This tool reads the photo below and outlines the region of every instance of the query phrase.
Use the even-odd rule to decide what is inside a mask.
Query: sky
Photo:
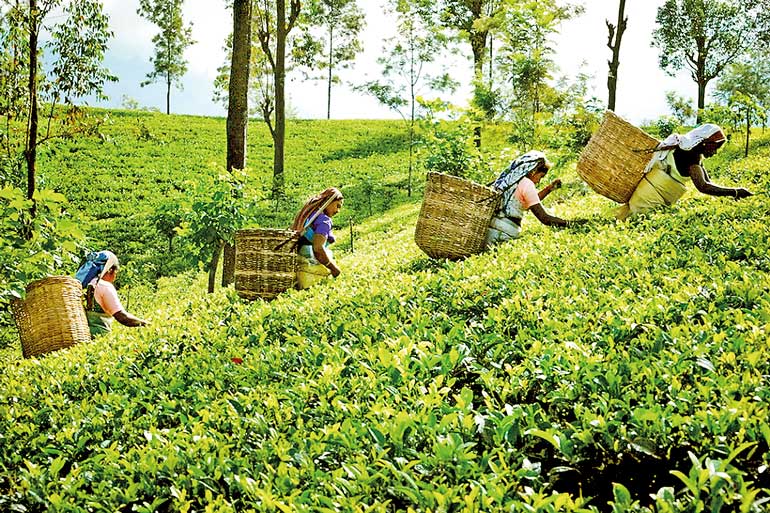
[[[616,113],[637,124],[670,113],[665,101],[666,92],[672,90],[681,96],[694,100],[698,88],[685,70],[672,77],[658,68],[658,50],[650,45],[657,9],[665,0],[632,0],[626,4],[628,27],[622,39]],[[120,81],[106,85],[109,101],[93,104],[120,108],[127,97],[144,107],[153,107],[165,111],[166,88],[163,82],[139,87],[152,68],[150,60],[154,52],[152,37],[159,29],[136,14],[139,0],[104,0],[105,10],[109,16],[114,38],[110,40],[105,65]],[[192,36],[196,43],[187,49],[188,72],[183,79],[183,89],[173,88],[171,95],[171,113],[213,116],[226,116],[225,106],[213,102],[213,81],[225,58],[224,43],[232,27],[232,15],[222,0],[185,0],[184,19],[192,24]],[[560,33],[554,38],[555,60],[560,69],[560,76],[574,77],[579,71],[591,75],[592,95],[607,102],[607,61],[612,57],[607,42],[606,18],[616,24],[618,0],[582,0],[585,14],[562,24]],[[370,96],[352,91],[349,84],[358,84],[377,77],[380,69],[375,59],[383,53],[384,40],[394,35],[395,27],[383,13],[382,0],[357,0],[366,14],[367,24],[362,35],[364,51],[358,55],[352,69],[339,72],[344,83],[333,87],[331,118],[336,119],[366,119],[397,118],[398,114],[388,110]],[[287,83],[288,107],[296,117],[310,119],[326,117],[326,84],[322,81],[306,81],[295,75]],[[470,58],[458,58],[448,63],[453,76],[465,84],[451,100],[460,105],[465,104],[470,92]],[[461,47],[470,55],[468,44]]]

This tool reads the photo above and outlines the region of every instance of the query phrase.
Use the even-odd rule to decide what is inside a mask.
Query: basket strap
[[[298,234],[297,239],[301,238],[306,232],[308,228],[323,211],[335,200],[335,196],[331,195],[319,208],[308,220],[305,224],[303,229],[296,234]],[[274,249],[274,251],[278,250],[295,237],[293,235],[277,245]],[[294,245],[296,246],[298,240]]]

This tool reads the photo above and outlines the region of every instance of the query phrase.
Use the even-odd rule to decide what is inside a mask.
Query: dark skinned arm
[[[538,203],[530,207],[529,211],[530,210],[541,223],[547,226],[559,226],[564,227],[569,225],[568,221],[552,215],[546,212],[542,205]]]
[[[314,234],[313,239],[313,252],[316,259],[320,263],[329,269],[333,277],[337,277],[341,271],[329,257],[324,246],[327,239],[324,235]]]
[[[139,318],[123,310],[122,310],[115,313],[113,317],[121,324],[125,326],[132,327],[146,326],[150,322]]]
[[[689,173],[695,187],[701,193],[713,196],[720,196],[733,197],[737,199],[744,198],[753,194],[745,188],[735,188],[723,187],[712,183],[705,169],[698,164],[694,164],[689,167]]]
[[[561,187],[561,179],[556,179],[538,192],[539,199],[542,201],[554,190]]]

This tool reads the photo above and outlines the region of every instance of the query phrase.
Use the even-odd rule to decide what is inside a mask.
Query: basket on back
[[[500,194],[496,190],[456,177],[440,173],[429,172],[427,176],[424,198],[415,229],[415,242],[427,255],[433,258],[457,259],[481,252],[484,248],[487,230],[492,217],[499,204]]]
[[[595,192],[619,203],[626,203],[644,175],[644,170],[652,155],[651,150],[658,144],[658,140],[609,111],[605,111],[601,126],[592,136],[588,144],[581,153],[577,166],[577,172]]]
[[[74,278],[66,276],[53,276],[30,283],[26,288],[26,297],[12,302],[12,311],[19,333],[24,357],[32,357],[91,340],[86,314],[82,303],[83,291],[81,283]]]
[[[247,229],[237,231],[235,238],[235,290],[241,298],[252,300],[257,298],[271,299],[295,285],[298,261],[296,249],[297,233],[291,230],[271,229]]]

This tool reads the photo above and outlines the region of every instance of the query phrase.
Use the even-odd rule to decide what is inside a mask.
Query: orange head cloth
[[[300,210],[296,216],[291,226],[291,230],[300,232],[305,229],[305,224],[310,217],[317,211],[329,203],[333,201],[344,199],[342,193],[337,189],[332,187],[325,190],[319,194],[309,199]]]

